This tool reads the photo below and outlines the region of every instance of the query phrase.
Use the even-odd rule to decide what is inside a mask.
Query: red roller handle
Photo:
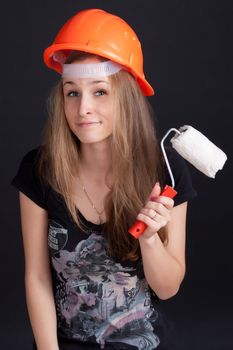
[[[136,220],[135,224],[129,229],[129,233],[135,237],[137,240],[142,233],[143,235],[144,230],[148,227],[147,226],[144,222],[137,220]],[[174,198],[176,196],[177,192],[170,186],[166,185],[163,190],[162,190],[160,194],[161,196],[165,196],[170,198]]]

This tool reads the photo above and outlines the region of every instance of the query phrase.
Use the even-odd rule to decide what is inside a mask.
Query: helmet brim
[[[100,50],[99,48],[95,50],[95,48],[85,45],[80,45],[76,43],[74,44],[69,44],[69,48],[65,43],[61,44],[53,44],[44,50],[43,58],[46,65],[50,68],[61,74],[62,72],[62,64],[54,60],[53,57],[56,52],[68,50],[72,50],[83,51],[91,54],[95,54],[103,57],[113,61],[120,64],[125,67],[127,71],[128,71],[134,76],[138,83],[142,91],[145,96],[151,96],[155,94],[154,90],[150,84],[147,81],[144,76],[140,76],[137,72],[133,71],[131,67],[124,62],[119,59],[119,57],[115,56],[107,50]]]

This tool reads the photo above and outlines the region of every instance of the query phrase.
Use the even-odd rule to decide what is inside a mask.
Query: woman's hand
[[[171,220],[171,212],[174,205],[174,200],[168,197],[160,196],[161,188],[158,182],[157,182],[154,187],[151,193],[148,201],[138,214],[137,219],[145,223],[147,227],[143,234],[143,238],[149,238],[151,237]]]

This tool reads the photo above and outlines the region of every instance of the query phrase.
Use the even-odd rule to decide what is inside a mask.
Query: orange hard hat
[[[154,91],[150,84],[146,81],[143,71],[143,56],[140,42],[132,28],[121,18],[100,9],[88,9],[77,13],[65,23],[58,33],[52,45],[45,49],[44,54],[44,60],[47,66],[60,73],[62,72],[62,63],[55,59],[56,54],[62,53],[67,55],[74,50],[82,51],[98,55],[120,64],[135,77],[144,95],[149,96],[153,95]]]

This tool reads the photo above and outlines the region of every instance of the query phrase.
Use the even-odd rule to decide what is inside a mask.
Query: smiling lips
[[[81,123],[76,124],[80,127],[86,127],[96,124],[101,124],[101,122],[85,122]]]

